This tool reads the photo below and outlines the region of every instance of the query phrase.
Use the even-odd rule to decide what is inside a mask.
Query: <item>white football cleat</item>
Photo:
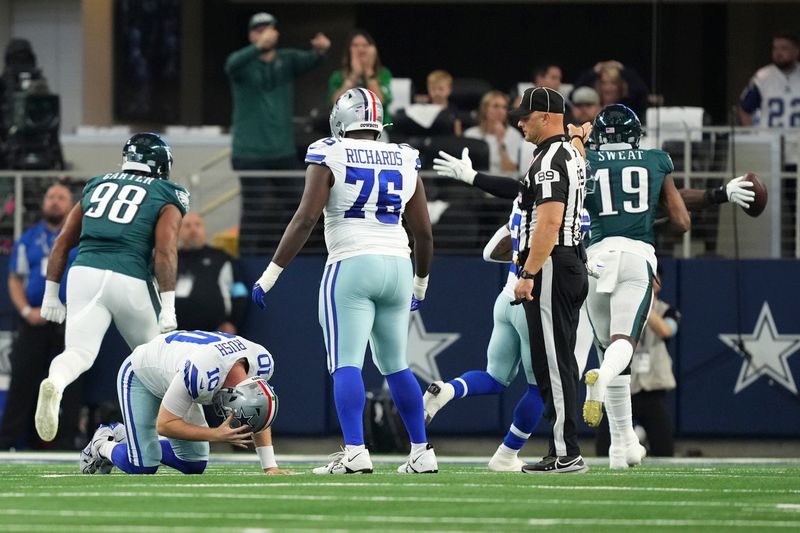
[[[440,381],[436,381],[430,384],[423,396],[423,402],[426,424],[428,424],[440,409],[444,407],[448,402],[454,398],[455,392],[454,387],[448,383]]]
[[[109,425],[103,424],[98,427],[89,443],[81,452],[79,464],[80,470],[83,474],[109,474],[114,466],[113,462],[103,457],[99,453],[99,449],[102,444],[111,441],[115,441],[115,430],[120,424]]]
[[[114,441],[118,443],[123,443],[127,442],[127,438],[126,429],[125,425],[121,423],[112,423],[110,425],[113,431]]]
[[[55,439],[58,429],[60,403],[62,394],[51,379],[47,378],[41,382],[40,387],[35,416],[35,427],[40,438],[45,442],[49,442]]]
[[[522,468],[526,463],[520,459],[517,455],[509,452],[501,445],[489,461],[488,466],[489,470],[499,472],[521,472]]]
[[[348,451],[344,449],[329,456],[331,460],[327,465],[315,468],[311,471],[315,474],[365,474],[373,472],[373,466],[370,457],[369,452],[366,448]]]
[[[611,469],[624,469],[640,465],[648,452],[637,440],[626,446],[615,446],[613,445],[609,447],[609,465]]]
[[[397,472],[403,474],[438,473],[438,465],[432,445],[428,444],[425,448],[415,453],[410,454],[408,460],[397,468]]]

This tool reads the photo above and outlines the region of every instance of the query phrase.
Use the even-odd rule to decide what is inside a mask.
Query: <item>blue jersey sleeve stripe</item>
[[[197,383],[198,371],[196,367],[188,361],[187,361],[184,368],[184,383],[185,387],[193,399],[197,399],[199,395],[197,389]]]
[[[307,153],[305,159],[310,162],[320,162],[324,160],[325,160],[326,156],[322,154],[319,154]]]
[[[740,99],[740,105],[744,111],[751,114],[758,110],[761,105],[761,95],[756,83],[751,83],[743,92]]]

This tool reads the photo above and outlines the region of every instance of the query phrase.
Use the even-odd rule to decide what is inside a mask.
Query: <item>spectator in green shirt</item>
[[[350,35],[348,41],[349,45],[345,51],[341,69],[334,72],[329,79],[329,99],[332,106],[344,92],[355,87],[364,87],[369,89],[378,96],[384,108],[384,124],[391,123],[391,118],[388,108],[392,100],[390,85],[392,77],[390,70],[381,64],[375,41],[371,35],[364,30],[356,29]]]
[[[249,23],[249,45],[232,53],[226,60],[225,71],[230,81],[233,98],[231,165],[236,170],[271,169],[291,169],[300,167],[296,152],[292,119],[294,104],[294,79],[321,64],[323,56],[330,47],[330,41],[323,33],[317,33],[311,41],[312,50],[277,48],[279,34],[275,17],[268,13],[261,12],[252,16]],[[240,223],[240,250],[242,254],[265,253],[263,225],[271,223],[263,217],[265,211],[280,212],[280,205],[270,209],[264,207],[272,196],[270,180],[265,178],[241,178],[242,213]]]

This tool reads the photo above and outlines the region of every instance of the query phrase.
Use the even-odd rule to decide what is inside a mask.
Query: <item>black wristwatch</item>
[[[524,269],[520,271],[519,276],[520,279],[530,279],[530,280],[534,279],[535,275],[531,273]]]

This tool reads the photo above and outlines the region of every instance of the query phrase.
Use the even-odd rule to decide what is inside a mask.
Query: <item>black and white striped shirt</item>
[[[559,232],[557,244],[564,246],[576,246],[581,243],[580,216],[584,198],[586,175],[585,162],[576,148],[563,136],[554,136],[541,143],[534,152],[534,159],[527,173],[522,180],[522,191],[520,203],[522,218],[519,228],[519,251],[527,251],[530,247],[531,232],[537,221],[537,206],[548,201],[558,201],[565,204],[564,214]]]

